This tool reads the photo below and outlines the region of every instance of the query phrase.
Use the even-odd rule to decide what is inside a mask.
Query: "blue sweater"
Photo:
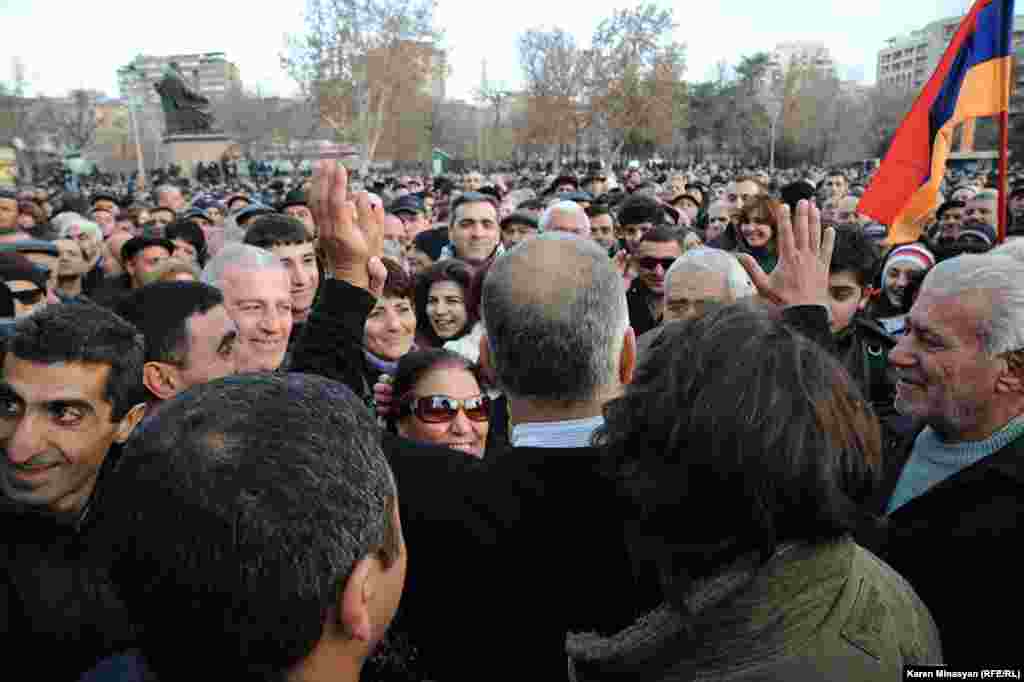
[[[985,440],[950,443],[944,442],[929,425],[916,437],[910,457],[905,465],[889,502],[886,513],[889,514],[942,481],[1008,445],[1024,433],[1024,415],[1011,420],[1008,424]]]

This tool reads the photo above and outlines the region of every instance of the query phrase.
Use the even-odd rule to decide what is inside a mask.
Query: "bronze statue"
[[[165,115],[167,135],[217,132],[213,128],[214,117],[206,109],[210,104],[209,100],[188,85],[177,64],[173,62],[164,69],[163,79],[154,85],[161,98],[161,104]]]

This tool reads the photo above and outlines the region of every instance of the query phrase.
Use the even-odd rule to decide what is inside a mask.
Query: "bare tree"
[[[586,86],[592,54],[577,45],[572,35],[559,28],[551,30],[529,29],[518,37],[519,59],[524,78],[527,101],[527,125],[522,138],[522,142],[543,145],[556,145],[562,148],[568,144],[578,143],[581,133],[592,124],[591,108],[586,96]]]
[[[303,161],[309,159],[312,154],[311,143],[321,136],[320,121],[310,102],[303,100],[297,100],[284,105],[273,115],[273,126],[270,137],[278,157],[292,164],[294,174],[298,175]]]
[[[308,0],[305,35],[290,37],[287,53],[282,56],[282,64],[299,85],[304,96],[314,103],[321,118],[340,140],[362,145],[365,166],[372,162],[389,120],[405,108],[404,98],[410,94],[424,94],[438,77],[443,79],[447,67],[438,47],[441,36],[433,24],[436,0]]]
[[[43,114],[44,125],[51,129],[57,146],[68,153],[84,153],[95,140],[97,128],[96,107],[96,93],[84,90],[73,90],[66,99],[44,99]]]
[[[615,156],[628,144],[635,145],[671,141],[672,125],[685,115],[676,107],[685,97],[685,88],[682,84],[682,76],[685,70],[685,47],[671,38],[675,28],[672,10],[645,3],[634,8],[614,12],[612,16],[599,24],[593,36],[588,84],[590,102],[615,141]]]
[[[235,140],[245,158],[251,158],[261,144],[267,142],[278,126],[277,118],[281,109],[287,106],[280,98],[263,96],[261,92],[247,92],[239,88],[232,88],[222,97],[213,101],[213,113],[220,127]]]

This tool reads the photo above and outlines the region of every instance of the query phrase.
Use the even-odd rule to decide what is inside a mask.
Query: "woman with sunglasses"
[[[448,350],[435,349],[408,353],[399,362],[393,386],[399,413],[394,423],[398,434],[405,438],[426,442],[461,451],[478,458],[484,457],[489,427],[491,402],[485,390],[485,385],[477,368],[461,355]]]

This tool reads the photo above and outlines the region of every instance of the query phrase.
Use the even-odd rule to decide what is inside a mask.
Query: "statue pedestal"
[[[168,163],[180,165],[182,169],[188,177],[194,177],[194,168],[197,163],[220,162],[224,155],[234,142],[224,133],[212,133],[180,134],[169,135],[163,139],[165,153],[164,157]]]

